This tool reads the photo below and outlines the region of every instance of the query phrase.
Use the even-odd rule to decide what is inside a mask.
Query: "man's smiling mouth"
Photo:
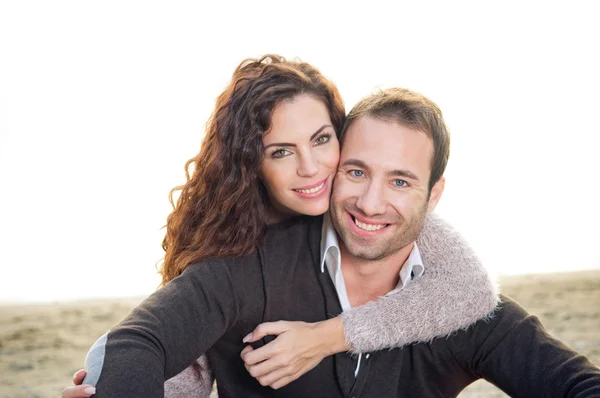
[[[372,224],[359,221],[355,216],[351,216],[356,226],[361,229],[367,231],[371,232],[378,231],[388,226],[390,224]]]

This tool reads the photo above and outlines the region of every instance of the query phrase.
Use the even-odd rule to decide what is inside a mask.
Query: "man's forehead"
[[[344,144],[350,140],[352,144],[367,145],[372,144],[384,146],[387,145],[397,145],[402,144],[407,145],[414,144],[418,144],[425,139],[433,145],[431,138],[424,132],[391,119],[385,119],[366,115],[358,118],[351,124],[346,133],[344,139]]]
[[[345,135],[342,150],[341,165],[348,159],[358,159],[368,165],[379,166],[386,168],[407,168],[429,172],[430,167],[429,163],[433,152],[433,143],[429,136],[423,132],[400,124],[394,121],[375,118],[368,116],[363,116],[355,120]]]

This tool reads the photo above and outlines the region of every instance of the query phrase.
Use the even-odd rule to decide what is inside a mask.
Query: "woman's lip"
[[[295,190],[308,190],[317,187],[327,181],[328,177],[323,180],[319,181],[316,183],[312,185],[303,187],[295,188],[292,189]]]
[[[322,188],[315,192],[311,193],[300,192],[295,189],[292,189],[293,193],[294,192],[301,197],[306,198],[310,198],[312,199],[320,197],[329,190],[327,190],[328,184],[328,179],[325,179],[315,186],[314,184],[312,187],[317,187],[322,184]]]

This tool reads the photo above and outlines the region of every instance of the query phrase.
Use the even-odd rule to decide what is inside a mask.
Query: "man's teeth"
[[[356,219],[354,219],[355,224],[361,229],[368,231],[377,231],[387,226],[387,224],[378,224],[376,225],[363,223]]]
[[[296,191],[301,193],[310,194],[315,193],[321,190],[324,186],[325,182],[322,182],[320,185],[314,188],[309,189],[305,190],[301,189],[296,189]]]

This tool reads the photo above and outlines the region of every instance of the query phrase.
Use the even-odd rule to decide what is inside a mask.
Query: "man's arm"
[[[529,314],[515,302],[506,296],[502,296],[502,303],[494,318],[488,323],[480,322],[467,334],[470,338],[463,338],[455,353],[457,357],[462,357],[474,373],[478,374],[500,388],[512,397],[600,397],[600,369],[583,356],[551,336],[544,328],[536,317]]]
[[[106,339],[90,351],[94,358],[92,362],[86,361],[88,376],[85,382],[96,385],[96,397],[163,397],[163,387],[165,380],[179,373],[213,345],[237,320],[240,308],[238,298],[240,283],[234,280],[230,268],[220,260],[212,260],[191,266],[184,274],[160,289],[132,311],[128,317],[106,335]],[[245,286],[256,289],[251,281],[245,280]]]

